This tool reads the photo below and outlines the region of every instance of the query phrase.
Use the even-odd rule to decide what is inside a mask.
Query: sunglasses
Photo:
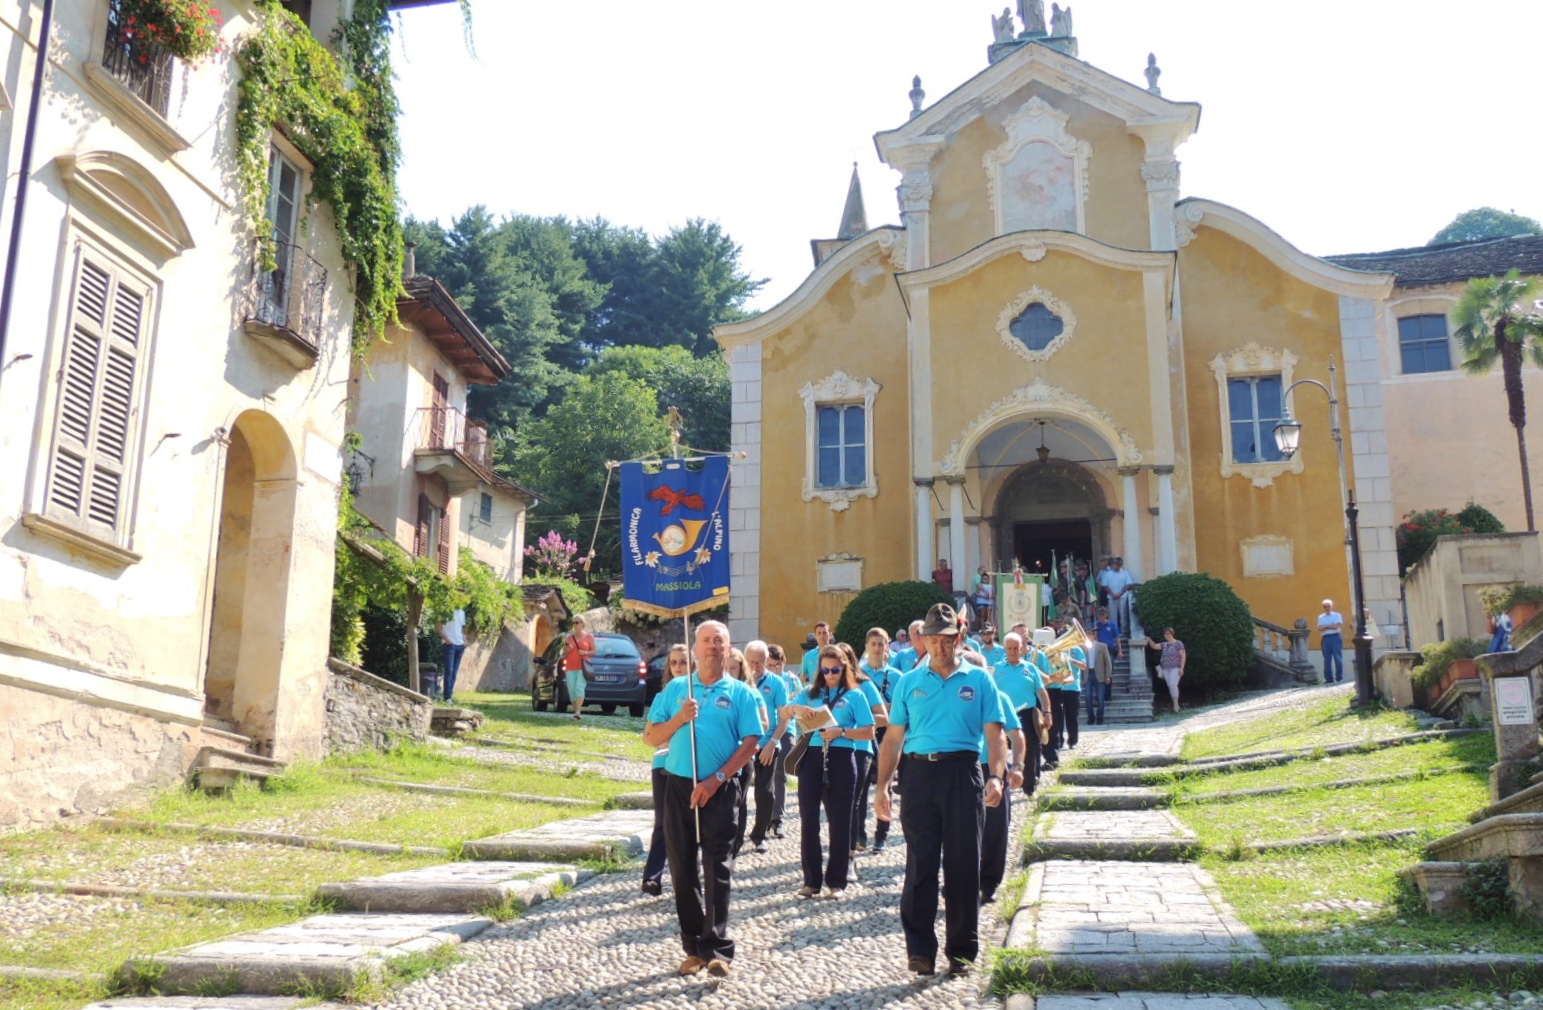
[[[845,670],[845,667],[829,668],[821,667],[820,672],[826,676],[838,676],[844,674]]]

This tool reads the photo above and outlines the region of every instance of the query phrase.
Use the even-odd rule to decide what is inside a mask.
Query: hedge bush
[[[859,593],[845,608],[834,630],[834,640],[848,643],[861,654],[868,629],[882,626],[892,637],[896,630],[924,617],[931,606],[937,603],[953,604],[953,597],[931,582],[903,581],[875,585]]]
[[[1491,511],[1471,501],[1456,514],[1445,508],[1409,512],[1396,529],[1397,556],[1401,575],[1425,555],[1441,535],[1452,535],[1505,532],[1504,524]]]
[[[1254,629],[1249,608],[1225,582],[1203,573],[1174,573],[1152,579],[1137,588],[1136,603],[1143,626],[1154,641],[1162,639],[1163,628],[1171,626],[1186,648],[1185,685],[1213,690],[1242,682],[1254,657]]]
[[[1410,673],[1411,682],[1415,687],[1428,688],[1438,683],[1456,661],[1476,658],[1487,653],[1489,641],[1485,639],[1469,638],[1457,638],[1427,645],[1421,648],[1422,662],[1414,667]]]

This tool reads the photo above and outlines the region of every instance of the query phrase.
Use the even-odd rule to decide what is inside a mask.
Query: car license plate
[[[621,683],[624,679],[624,675],[600,675],[596,678],[599,682],[608,683]]]

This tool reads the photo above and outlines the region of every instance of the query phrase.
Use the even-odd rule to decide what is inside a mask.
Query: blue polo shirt
[[[698,673],[693,673],[689,680],[680,677],[672,681],[655,697],[648,719],[655,724],[666,723],[680,711],[686,701],[688,686],[702,708],[696,722],[697,766],[700,775],[711,775],[724,765],[747,737],[761,738],[762,732],[759,714],[761,701],[759,693],[744,683],[724,674],[712,687],[703,687]],[[669,773],[684,777],[692,776],[691,727],[689,723],[680,727],[671,738],[665,768]]]
[[[875,721],[869,703],[861,690],[848,690],[828,693],[821,691],[812,693],[806,690],[800,692],[793,700],[792,704],[820,708],[829,707],[837,726],[849,729],[875,725]],[[863,742],[842,737],[831,740],[830,747],[837,748],[859,749]],[[811,748],[824,746],[823,733],[815,732],[811,735],[809,744]]]
[[[653,757],[651,767],[654,769],[664,769],[669,750],[668,746],[656,750]]]
[[[1062,690],[1066,685],[1052,682],[1052,665],[1048,656],[1042,650],[1036,650],[1033,654],[1030,661],[1041,671],[1043,686],[1048,690]]]
[[[1117,652],[1119,643],[1119,626],[1110,620],[1095,624],[1094,631],[1096,639],[1106,644],[1112,653]]]
[[[908,672],[916,665],[917,651],[914,646],[908,645],[892,653],[889,664],[902,673]]]
[[[1080,691],[1083,669],[1069,662],[1073,676],[1072,683],[1062,686],[1064,690]],[[1079,661],[1085,665],[1087,661],[1086,654],[1083,648],[1079,646],[1074,646],[1067,651],[1068,660]]]
[[[876,711],[879,707],[887,704],[879,688],[878,684],[871,680],[863,681],[859,680],[859,687],[870,708],[870,713]],[[862,753],[874,754],[877,750],[875,740],[864,740],[862,741],[853,741],[856,750]]]
[[[1004,646],[999,642],[990,647],[979,649],[989,668],[995,669],[1006,662],[1006,651]]]
[[[789,694],[787,681],[783,677],[767,671],[760,679],[758,684],[752,685],[758,692],[768,711],[769,723],[767,731],[761,737],[760,746],[764,747],[767,743],[771,742],[778,723],[780,710],[788,704]]]
[[[898,668],[891,664],[887,664],[877,670],[869,665],[867,659],[863,658],[859,663],[860,669],[871,677],[878,690],[884,704],[888,705],[892,701],[894,688],[902,674]]]
[[[998,688],[1001,694],[1000,701],[1002,708],[1002,726],[1004,731],[1009,732],[1020,731],[1022,727],[1021,721],[1012,707],[1011,699]],[[989,764],[989,748],[987,739],[983,731],[980,741],[979,756],[982,764]],[[1011,746],[1010,741],[1003,741],[1008,748],[1009,762],[1011,761]]]
[[[1038,707],[1038,692],[1044,685],[1041,673],[1035,666],[1021,661],[1016,667],[1005,662],[996,668],[994,676],[999,689],[1007,696],[1014,711]]]
[[[889,718],[892,725],[907,727],[903,752],[916,754],[973,751],[978,749],[985,724],[1003,722],[1000,694],[990,674],[982,669],[964,664],[945,680],[928,666],[918,668],[905,675],[898,684]]]

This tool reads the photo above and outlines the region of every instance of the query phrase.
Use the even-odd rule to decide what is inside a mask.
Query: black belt
[[[933,762],[969,759],[979,761],[979,750],[962,751],[943,752],[933,753],[918,753],[910,752],[905,755],[913,760]]]

